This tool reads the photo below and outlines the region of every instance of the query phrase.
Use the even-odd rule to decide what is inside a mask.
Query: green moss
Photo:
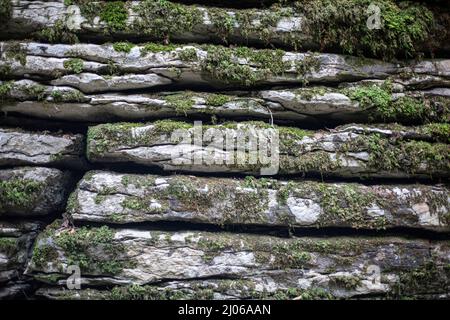
[[[450,124],[446,123],[432,123],[424,126],[421,129],[424,133],[429,135],[435,140],[444,143],[450,144]]]
[[[217,107],[222,106],[230,101],[231,101],[231,97],[227,95],[217,94],[208,94],[205,100],[207,105]]]
[[[186,116],[187,116],[187,112],[192,109],[193,105],[195,104],[195,100],[192,99],[194,93],[187,91],[179,94],[174,94],[168,95],[164,97],[165,101],[169,104],[169,106],[175,109],[177,113],[178,114],[182,113]]]
[[[170,52],[175,50],[178,46],[169,44],[164,44],[156,43],[150,42],[152,43],[146,43],[141,50],[141,55],[145,55],[148,53],[149,53]]]
[[[126,22],[128,18],[128,10],[126,7],[125,2],[117,1],[109,2],[104,4],[101,11],[99,15],[102,21],[104,21],[107,25],[109,30],[114,32],[126,29]]]
[[[337,286],[342,287],[348,290],[353,290],[357,288],[361,283],[361,278],[357,276],[349,275],[344,275],[340,276],[333,276],[332,278],[332,282],[337,285]]]
[[[83,72],[84,64],[83,60],[78,58],[71,58],[73,59],[65,60],[63,64],[63,65],[65,69],[77,74]]]
[[[91,0],[66,0],[65,5],[67,6],[75,4],[80,8],[80,12],[83,17],[87,19],[90,23],[92,23],[95,17],[99,16],[99,15],[103,8],[104,3],[89,1]]]
[[[126,267],[128,262],[123,257],[125,249],[122,244],[114,242],[115,231],[105,226],[98,228],[91,228],[83,227],[73,231],[67,230],[54,235],[55,244],[62,249],[67,260],[67,265],[78,265],[83,272],[92,272],[99,271],[106,274],[112,275],[120,273],[124,267]],[[93,247],[97,250],[100,250],[104,253],[100,255],[92,251]]]
[[[115,287],[104,297],[105,299],[120,300],[186,300],[193,299],[198,300],[213,299],[214,292],[212,289],[197,287],[194,284],[192,289],[186,288],[187,289],[178,288],[180,289],[163,288],[156,286],[149,286],[151,285],[142,286],[134,284],[130,286],[119,286]]]
[[[183,61],[189,62],[196,61],[198,60],[197,51],[195,48],[187,48],[177,52],[179,58]]]
[[[12,7],[11,0],[0,0],[0,20],[7,22],[11,17],[12,11]]]
[[[51,96],[53,101],[56,102],[81,102],[85,99],[83,94],[79,91],[60,91],[56,90],[51,92],[50,96]]]
[[[228,39],[233,33],[235,26],[237,22],[235,16],[228,14],[225,10],[217,8],[209,8],[208,13],[209,17],[215,29],[222,40],[226,43]]]
[[[206,46],[207,56],[201,63],[202,70],[210,74],[212,78],[222,81],[228,84],[238,84],[246,86],[250,86],[271,76],[276,76],[281,75],[290,67],[289,63],[283,61],[284,51],[280,50],[255,50],[245,47],[240,47],[232,49],[220,46]],[[250,64],[240,64],[239,58],[245,59]],[[255,69],[250,65],[255,65]]]
[[[308,264],[312,258],[311,254],[309,252],[303,251],[301,247],[299,247],[297,243],[294,242],[290,243],[286,243],[278,244],[273,247],[271,252],[274,257],[274,261],[271,263],[281,268],[301,268]]]
[[[42,85],[37,85],[39,84],[35,85],[24,86],[23,89],[23,90],[25,94],[37,99],[38,101],[42,101],[45,100],[46,94],[46,87]]]
[[[323,183],[311,183],[304,186],[305,190],[300,192],[318,194],[320,199],[320,205],[323,210],[323,215],[320,216],[319,224],[338,225],[342,223],[349,224],[354,228],[370,228],[383,229],[385,222],[384,218],[376,218],[372,220],[367,214],[367,209],[375,205],[383,207],[384,203],[378,196],[366,189],[361,189],[358,185],[350,184],[339,186],[333,186]]]
[[[18,239],[14,238],[3,237],[5,238],[0,238],[0,252],[4,253],[2,254],[10,255],[16,252],[18,247]]]
[[[0,86],[0,102],[5,101],[9,98],[10,90],[11,92],[13,82],[11,81],[4,81]]]
[[[394,100],[392,92],[392,85],[389,80],[380,85],[370,85],[341,90],[342,93],[348,95],[350,99],[359,102],[361,109],[370,110],[371,120],[413,122],[444,121],[448,121],[450,111],[450,107],[447,99],[443,98],[419,98],[404,96]]]
[[[377,134],[373,134],[358,140],[361,145],[367,147],[369,155],[368,167],[379,170],[394,171],[402,171],[413,174],[419,170],[424,163],[428,169],[447,171],[450,169],[450,157],[448,151],[448,145],[440,143],[432,143],[421,141],[408,141],[389,139],[384,138]]]
[[[19,42],[13,42],[8,45],[6,50],[5,55],[8,59],[13,59],[19,61],[22,66],[26,66],[26,52],[25,50]]]
[[[297,148],[290,150],[298,157],[294,158],[280,157],[280,166],[281,172],[289,173],[294,171],[306,173],[313,172],[322,174],[331,172],[341,167],[340,161],[336,160],[332,160],[328,152],[319,150],[314,152],[302,153],[301,148]]]
[[[304,85],[308,84],[308,79],[307,81],[306,76],[313,72],[316,72],[320,70],[320,68],[321,64],[317,54],[311,53],[309,53],[303,57],[303,59],[295,61],[295,69],[297,73],[297,77],[302,79],[302,81]]]
[[[439,262],[432,259],[421,266],[410,270],[406,270],[400,273],[399,278],[392,293],[394,297],[399,298],[399,297],[404,298],[422,293],[437,292],[447,292],[448,282],[444,279],[448,279],[448,270],[439,266]]]
[[[366,24],[369,15],[366,11],[372,0],[307,0],[294,4],[295,10],[306,15],[306,19],[314,24],[313,35],[316,41],[321,44],[321,49],[328,49],[339,46],[345,53],[354,54],[362,54],[367,53],[387,59],[400,54],[409,57],[417,54],[418,47],[430,37],[430,31],[434,26],[434,20],[432,12],[422,4],[404,2],[397,4],[391,0],[380,0],[375,3],[380,9],[382,24],[380,29],[370,30]]]
[[[53,246],[46,244],[41,244],[37,243],[34,248],[32,257],[34,264],[38,267],[44,267],[46,264],[51,262],[55,260],[58,256],[58,254],[56,250]]]
[[[238,31],[243,38],[248,39],[249,34],[256,34],[258,37],[264,44],[269,45],[271,40],[276,37],[280,36],[274,32],[276,27],[282,18],[292,16],[293,12],[292,8],[286,7],[281,5],[277,6],[274,6],[268,10],[256,12],[258,11],[250,9],[248,10],[236,10],[236,20],[240,26]],[[282,38],[289,44],[292,44],[296,49],[297,40],[295,36],[291,33],[292,38],[286,39]],[[255,21],[259,21],[259,23],[255,23]]]
[[[392,94],[390,86],[383,86],[373,85],[371,86],[361,86],[351,89],[344,90],[344,93],[348,94],[350,99],[358,101],[360,105],[363,109],[367,109],[372,107],[376,107],[377,111],[381,113],[384,118],[389,118],[388,112],[393,111],[391,107],[392,99]]]
[[[118,52],[122,52],[129,53],[131,50],[135,45],[129,42],[117,42],[113,44],[113,49]]]
[[[37,32],[36,36],[38,39],[52,43],[71,43],[71,44],[80,42],[75,33],[72,32],[66,25],[65,21],[61,20],[57,20],[52,27],[44,28],[38,32]]]
[[[44,187],[43,184],[34,180],[24,179],[19,179],[16,178],[8,180],[0,181],[0,208],[3,210],[10,208],[17,208],[15,207],[32,209],[35,204],[35,202],[41,194]]]
[[[78,194],[76,190],[69,195],[66,206],[66,212],[70,214],[76,213],[77,212],[79,208],[78,199]]]
[[[139,31],[158,39],[163,40],[168,43],[171,35],[178,32],[190,32],[194,26],[202,22],[202,12],[194,6],[187,6],[174,3],[164,0],[143,0],[139,4],[135,9],[137,14],[137,18],[134,24],[134,28]]]

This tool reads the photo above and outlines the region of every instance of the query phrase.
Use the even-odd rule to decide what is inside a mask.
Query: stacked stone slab
[[[437,3],[428,5],[410,3],[401,8],[392,0],[379,0],[384,23],[381,30],[371,30],[366,26],[368,1],[289,0],[221,1],[186,0],[98,1],[0,1],[0,111],[0,299],[24,297],[55,299],[328,299],[401,298],[450,299],[450,191],[447,181],[450,175],[450,71],[448,11]],[[264,176],[270,164],[258,162],[234,163],[233,159],[250,159],[250,152],[242,143],[264,130],[277,133],[279,166],[272,176]],[[206,139],[195,144],[196,134],[205,137],[214,133],[227,138],[233,148]],[[82,289],[69,289],[67,281],[79,267]],[[212,154],[214,161],[188,162]],[[189,140],[173,139],[182,132]],[[330,14],[338,6],[343,15]],[[201,129],[193,124],[197,119],[203,121]],[[356,15],[345,17],[350,8]]]

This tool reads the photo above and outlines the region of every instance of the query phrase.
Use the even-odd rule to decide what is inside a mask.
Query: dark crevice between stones
[[[183,232],[193,231],[216,232],[226,232],[250,234],[261,235],[269,235],[284,238],[288,238],[294,236],[299,238],[304,237],[330,238],[333,237],[351,237],[355,238],[374,237],[400,237],[406,239],[418,239],[442,241],[443,240],[450,240],[450,231],[440,232],[415,228],[397,227],[381,230],[361,229],[334,227],[315,227],[293,228],[278,226],[245,225],[239,224],[233,224],[222,226],[211,224],[170,221],[162,221],[160,222],[145,222],[121,224],[106,224],[110,227],[116,229],[128,229],[150,231]],[[106,223],[76,221],[75,226],[85,226],[100,227]]]

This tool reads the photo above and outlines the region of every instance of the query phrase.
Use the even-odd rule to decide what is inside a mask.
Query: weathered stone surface
[[[79,134],[56,133],[36,131],[27,131],[19,129],[5,128],[0,128],[0,166],[35,165],[54,165],[72,168],[81,168],[86,165],[83,155],[84,151],[84,139],[83,135]]]
[[[450,59],[440,59],[391,63],[336,54],[324,54],[286,52],[279,50],[256,50],[249,48],[229,48],[218,46],[158,46],[147,51],[145,46],[134,46],[129,53],[115,51],[113,45],[77,44],[71,45],[22,42],[0,42],[1,53],[0,66],[6,76],[38,80],[43,79],[49,80],[52,85],[73,87],[87,93],[156,88],[169,85],[196,86],[200,85],[218,88],[239,88],[260,85],[303,85],[307,83],[333,83],[366,79],[385,79],[390,76],[412,74],[411,86],[448,86],[450,75]],[[403,79],[404,84],[409,85],[407,81]]]
[[[0,299],[15,298],[13,297],[23,296],[23,293],[28,291],[31,287],[27,281],[21,276],[30,257],[32,244],[39,231],[43,223],[27,221],[18,221],[10,222],[0,221]]]
[[[359,126],[339,128],[329,131],[306,131],[295,128],[283,127],[275,127],[262,123],[236,123],[198,127],[186,123],[165,120],[147,124],[127,123],[98,125],[89,129],[87,152],[90,161],[98,163],[134,163],[145,166],[158,167],[168,171],[205,172],[227,172],[257,175],[262,174],[319,174],[327,176],[350,177],[384,177],[395,178],[418,177],[446,177],[450,175],[448,154],[449,146],[444,134],[444,143],[434,143],[411,139],[398,139],[394,133],[402,130],[378,130],[376,126]],[[273,133],[272,140],[262,139],[259,143],[269,144],[266,148],[272,148],[273,156],[266,159],[253,153],[249,155],[249,141],[243,139],[257,138],[259,134],[269,135]],[[439,141],[440,133],[433,133],[432,126],[426,126],[420,129],[403,129],[407,131],[427,131]],[[278,146],[274,132],[280,134]],[[443,125],[444,132],[448,132],[448,126]]]
[[[115,92],[100,94],[85,94],[71,87],[59,86],[44,86],[32,80],[23,80],[2,83],[5,88],[4,101],[0,107],[4,113],[13,112],[38,118],[91,122],[103,122],[119,120],[136,120],[175,117],[207,118],[214,115],[220,118],[243,119],[271,119],[280,123],[290,122],[297,124],[302,123],[319,126],[324,122],[362,122],[379,119],[405,122],[448,121],[450,112],[450,88],[436,88],[425,90],[409,90],[397,80],[390,82],[379,80],[363,81],[359,83],[341,84],[341,88],[319,86],[293,89],[254,91],[249,93],[243,92],[233,92],[215,93],[184,91],[177,92],[120,94]],[[402,112],[401,107],[411,100],[417,107],[417,112]],[[384,97],[382,101],[364,101],[371,92],[375,92]],[[29,88],[42,88],[36,92]]]
[[[213,282],[222,279],[244,280],[244,286],[234,290],[237,295],[251,297],[279,292],[297,292],[299,296],[303,290],[319,289],[339,297],[355,297],[369,295],[399,294],[405,296],[423,293],[446,294],[449,288],[448,272],[449,242],[432,242],[424,240],[406,240],[395,238],[291,238],[287,239],[258,235],[198,232],[171,232],[124,229],[115,230],[104,227],[95,229],[83,228],[72,230],[59,229],[57,224],[53,224],[37,239],[32,259],[25,273],[49,283],[64,285],[66,276],[62,271],[69,265],[79,264],[82,272],[82,285],[96,286],[113,285],[144,285],[158,282],[163,286],[177,278],[178,285],[193,290],[188,281],[206,277]],[[233,291],[232,287],[225,287],[224,292]]]
[[[283,300],[331,300],[343,298],[339,296],[334,296],[321,288],[315,289],[279,289],[274,292],[267,292],[255,290],[254,288],[263,288],[266,284],[259,279],[254,278],[251,280],[211,280],[182,282],[172,281],[164,285],[130,286],[121,287],[117,286],[109,290],[93,289],[69,290],[59,287],[44,287],[37,290],[35,294],[40,297],[53,300],[167,300],[186,300],[190,299],[199,300],[208,300],[212,299],[219,300],[258,299]],[[435,300],[438,299],[449,299],[449,293],[425,294],[420,294],[416,293],[410,296],[419,299]],[[391,296],[362,296],[352,297],[359,300],[364,299],[393,299],[404,298],[404,296],[395,295]],[[273,281],[277,281],[276,277]]]
[[[406,42],[410,40],[409,47],[399,40],[397,46],[389,42],[389,37],[370,34],[375,42],[385,44],[387,48],[378,48],[363,41],[365,34],[359,34],[361,43],[350,45],[343,38],[345,33],[327,42],[320,38],[328,35],[333,27],[340,22],[339,31],[346,30],[348,37],[358,37],[358,34],[350,34],[350,30],[363,33],[367,31],[358,26],[364,23],[364,28],[367,20],[367,4],[355,2],[352,6],[345,8],[336,7],[329,8],[330,2],[322,4],[317,2],[311,5],[288,7],[285,4],[268,9],[241,10],[193,6],[174,5],[170,2],[161,4],[157,0],[131,1],[122,6],[111,6],[107,12],[102,2],[84,3],[77,5],[76,1],[67,6],[61,1],[25,1],[21,0],[12,2],[12,12],[0,33],[1,38],[29,37],[32,33],[40,32],[36,36],[51,41],[77,41],[77,36],[86,40],[132,39],[147,40],[170,40],[189,42],[214,42],[281,46],[305,50],[334,49],[338,48],[342,51],[367,51],[371,54],[400,54],[409,53],[413,49],[430,51],[426,43],[433,43],[435,47],[445,51],[450,50],[446,41],[448,21],[427,21],[434,26],[423,30],[423,24],[427,24],[425,14],[433,15],[425,7],[413,8],[409,17],[417,24],[415,33],[404,31],[400,33],[389,25],[382,25],[383,33],[395,36],[404,36]],[[353,10],[360,19],[353,22],[358,25],[352,30],[342,21],[346,18],[336,13],[331,15],[326,11],[339,10]],[[329,25],[322,26],[324,34],[318,33],[317,24],[321,14],[330,18]],[[391,11],[396,6],[394,0],[388,8],[395,18],[404,7]],[[305,9],[316,5],[318,12],[313,11],[309,14]],[[402,24],[396,27],[403,30],[405,26]],[[399,25],[401,16],[394,21]],[[436,10],[437,17],[443,13]]]
[[[17,168],[0,170],[0,216],[32,216],[45,215],[63,210],[73,178],[70,173],[56,169],[39,167],[19,167]]]
[[[409,227],[445,231],[450,231],[450,192],[445,186],[407,185],[375,185],[367,186],[351,183],[322,183],[303,181],[287,181],[248,179],[243,180],[222,178],[202,178],[190,176],[167,176],[124,174],[100,171],[86,173],[71,198],[68,211],[74,221],[106,223],[129,223],[153,221],[178,221],[222,225],[226,224],[298,227],[337,227],[370,228]]]

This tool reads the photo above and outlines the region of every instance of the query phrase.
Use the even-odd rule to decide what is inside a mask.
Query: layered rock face
[[[426,4],[380,0],[374,12],[370,1],[289,0],[215,1],[192,0],[92,1],[77,0],[45,1],[0,0],[0,111],[0,299],[24,298],[75,299],[450,299],[450,173],[449,142],[450,100],[449,11],[440,1]]]

